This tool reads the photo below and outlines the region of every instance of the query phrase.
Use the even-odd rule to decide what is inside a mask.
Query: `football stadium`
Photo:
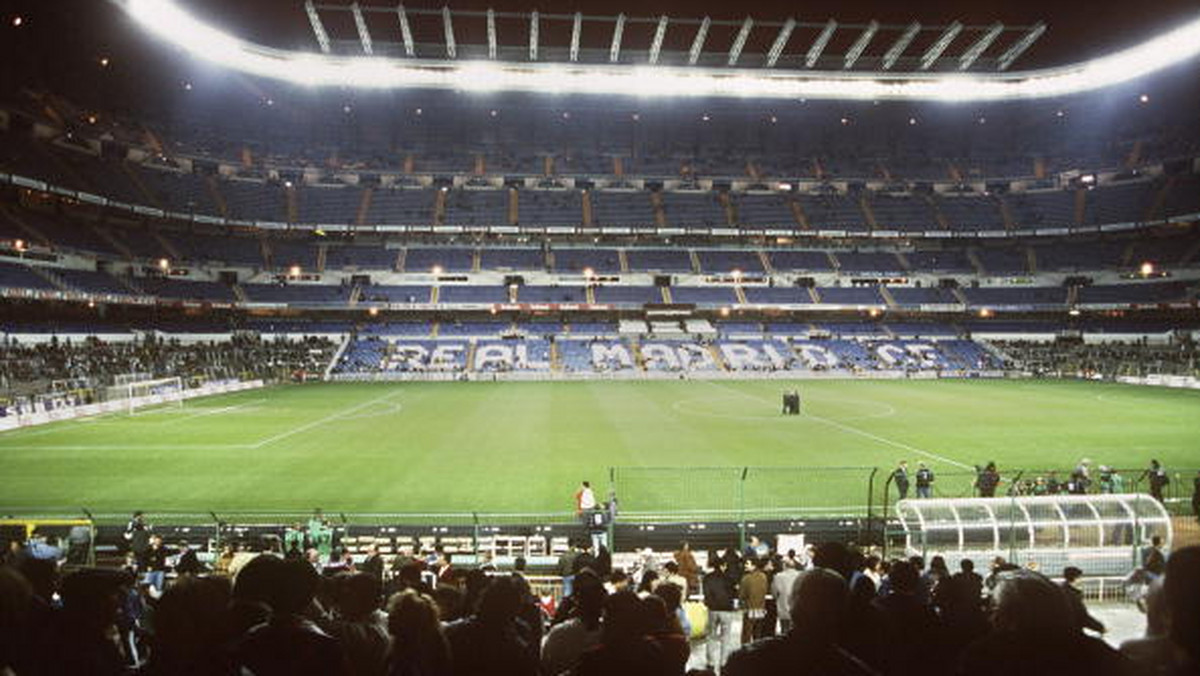
[[[625,4],[614,2],[410,5],[364,0],[109,0],[84,4],[13,1],[0,19],[0,674],[389,674],[397,676],[664,674],[1193,673],[1200,665],[1200,13],[1185,0],[1153,0],[1137,12],[1026,2],[893,6],[879,1]]]

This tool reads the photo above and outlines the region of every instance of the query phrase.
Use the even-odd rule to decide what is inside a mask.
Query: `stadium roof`
[[[874,21],[846,26],[834,20],[812,23],[790,17],[782,21],[757,21],[749,16],[736,23],[704,17],[560,14],[410,9],[400,6],[319,5],[307,0],[304,5],[317,50],[283,50],[239,38],[199,18],[175,0],[116,0],[147,30],[202,59],[243,72],[305,85],[392,89],[423,88],[465,91],[521,91],[640,96],[691,96],[782,99],[799,98],[976,101],[1053,97],[1089,91],[1138,78],[1200,54],[1200,19],[1194,17],[1149,40],[1100,57],[1053,68],[1013,71],[1008,69],[1047,30],[1043,23],[1010,27],[998,22],[982,25],[947,24],[927,27],[916,21],[893,25]],[[322,15],[342,15],[353,23],[356,40],[348,41],[357,55],[346,55],[347,40],[330,32]],[[380,40],[367,17],[386,17],[400,41]],[[581,41],[585,27],[608,38],[608,50],[585,47]],[[688,49],[663,48],[672,26],[691,38]],[[482,40],[467,41],[456,26],[470,21],[484,25]],[[440,28],[440,39],[417,37],[412,24],[419,19]],[[516,21],[523,31],[517,41],[501,37],[500,21]],[[567,40],[554,40],[542,34],[561,25],[569,27]],[[839,32],[853,36],[845,49],[830,49]],[[729,41],[709,38],[713,27],[733,30]],[[645,41],[628,40],[627,33],[640,26],[648,30]],[[750,41],[756,29],[770,44],[760,49]],[[928,36],[920,50],[913,45],[924,34]],[[811,30],[808,39],[792,37]]]

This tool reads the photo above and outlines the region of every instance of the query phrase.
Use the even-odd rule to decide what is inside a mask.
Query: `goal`
[[[116,399],[124,401],[126,411],[132,416],[149,409],[176,408],[183,406],[184,392],[182,378],[172,377],[129,381],[117,384],[110,388],[110,400]]]

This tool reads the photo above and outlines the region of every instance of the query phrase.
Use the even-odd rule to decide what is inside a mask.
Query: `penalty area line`
[[[387,400],[396,394],[396,392],[390,392],[384,395],[331,414],[322,418],[291,429],[251,444],[246,445],[250,449],[258,449],[276,442],[304,432],[324,424],[345,418],[359,411]]]

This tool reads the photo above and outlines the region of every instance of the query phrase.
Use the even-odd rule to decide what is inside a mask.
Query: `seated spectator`
[[[231,637],[227,614],[231,593],[230,582],[223,578],[206,578],[184,577],[169,586],[155,607],[149,661],[141,673],[146,676],[201,674],[234,674],[227,646]]]
[[[683,673],[690,655],[690,647],[687,636],[683,631],[677,616],[669,607],[663,596],[651,595],[641,599],[647,627],[647,635],[659,645],[669,665],[669,673]],[[678,596],[677,587],[673,584],[659,585],[674,590],[670,595],[676,600]]]
[[[481,594],[476,612],[468,618],[449,624],[445,629],[454,659],[454,673],[459,676],[516,676],[537,674],[536,647],[530,645],[529,632],[517,619],[522,603],[522,591],[512,577],[498,577],[488,584]]]
[[[742,647],[731,656],[721,673],[725,676],[774,676],[778,674],[826,676],[853,676],[874,674],[871,669],[838,646],[838,633],[845,620],[848,601],[848,588],[844,578],[832,571],[820,567],[801,572],[793,584],[790,601],[791,615],[791,631],[785,635],[763,639]]]
[[[940,653],[941,627],[938,617],[922,593],[923,588],[917,567],[908,561],[895,561],[891,567],[888,578],[889,590],[887,594],[876,599],[873,603],[879,614],[884,629],[880,649],[881,666],[886,673],[915,673],[932,669],[937,672],[942,665],[938,661],[945,657]]]
[[[392,645],[388,660],[388,676],[449,676],[453,673],[450,649],[437,614],[438,607],[431,597],[410,589],[393,595],[388,602],[388,629],[392,637]]]
[[[124,572],[87,568],[76,571],[63,579],[61,590],[62,607],[55,617],[56,631],[53,645],[59,648],[52,654],[46,654],[42,657],[54,664],[49,673],[104,675],[123,675],[127,671],[124,658],[112,638],[124,592],[134,583]]]
[[[333,591],[334,617],[318,622],[322,629],[335,638],[341,646],[346,662],[346,673],[382,676],[386,671],[387,657],[390,645],[386,616],[378,607],[378,600],[381,592],[379,580],[366,573],[342,573],[333,579]]]
[[[234,648],[234,664],[259,676],[311,674],[315,676],[326,676],[343,668],[343,653],[336,640],[323,631],[303,614],[310,609],[319,581],[316,571],[306,562],[282,559],[268,555],[259,555],[243,567],[235,582],[235,595],[261,599],[271,610],[270,620],[251,629]],[[237,595],[237,589],[245,585],[253,588]]]
[[[1105,676],[1131,673],[1130,663],[1103,642],[1082,634],[1064,592],[1046,577],[1033,571],[1019,570],[999,575],[995,596],[994,631],[968,647],[961,656],[958,673],[973,676],[1010,676],[1017,673],[1027,676],[1086,674],[1090,676]]]
[[[570,673],[574,676],[611,676],[615,675],[662,676],[680,673],[672,670],[673,660],[664,650],[662,645],[648,636],[649,628],[644,607],[635,592],[624,590],[610,595],[605,602],[601,643],[583,654],[579,663]]]
[[[573,594],[569,597],[570,603],[563,603],[567,617],[549,630],[542,645],[541,656],[542,673],[553,676],[564,672],[575,666],[585,651],[599,644],[601,636],[601,618],[607,594],[598,576],[590,570],[584,570],[574,577]]]

